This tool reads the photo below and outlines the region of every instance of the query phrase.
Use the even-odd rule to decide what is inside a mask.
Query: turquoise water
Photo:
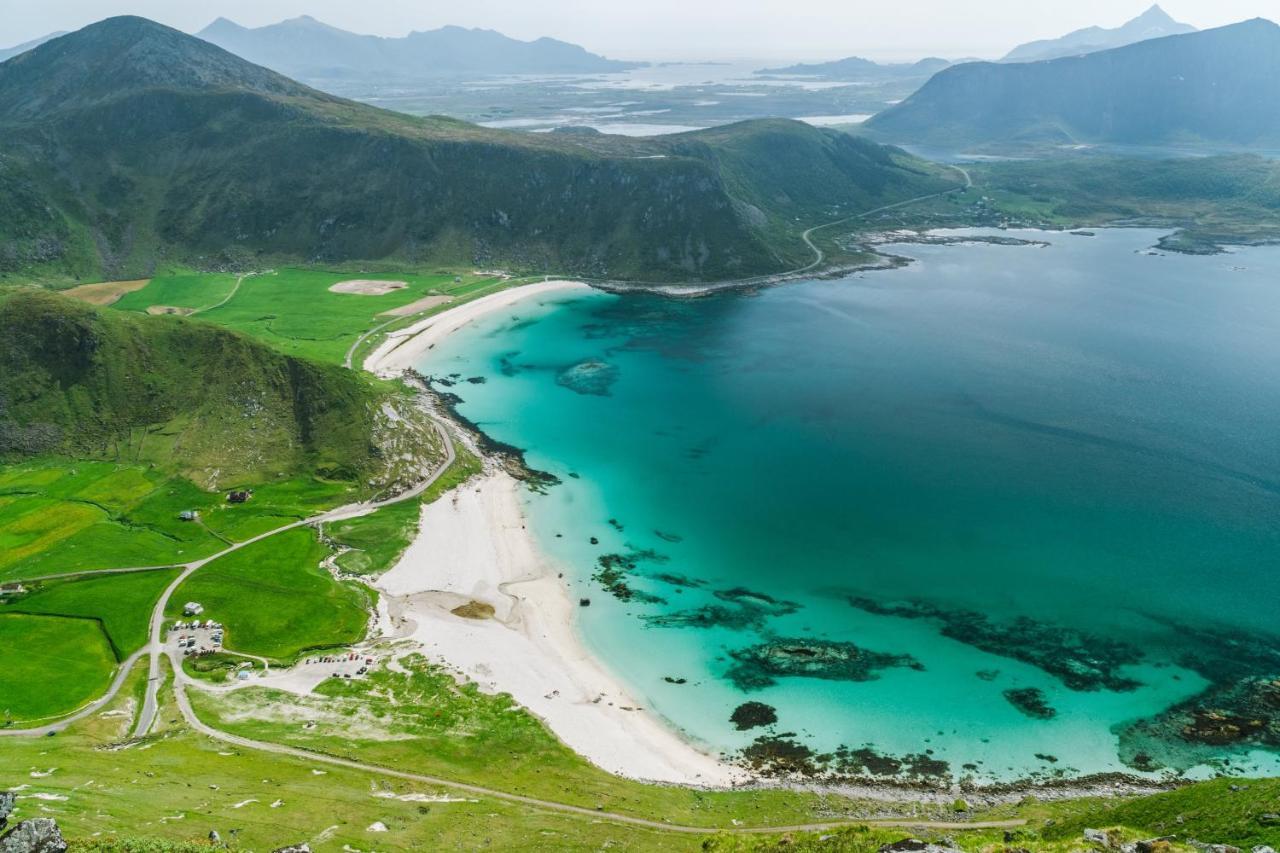
[[[645,701],[693,739],[732,756],[766,734],[824,753],[868,747],[882,757],[928,756],[947,765],[898,770],[994,780],[1116,771],[1277,773],[1280,725],[1228,739],[1181,735],[1199,706],[1257,716],[1270,706],[1260,684],[1280,675],[1280,645],[1272,636],[1280,577],[1280,250],[1262,247],[1211,258],[1145,254],[1155,232],[1111,229],[1093,236],[1029,233],[1048,247],[977,244],[895,247],[918,261],[907,268],[690,301],[593,293],[524,303],[486,318],[437,347],[420,367],[437,378],[453,375],[461,413],[563,483],[528,499],[531,525],[574,589],[584,639]],[[729,715],[748,699],[776,708],[777,725],[738,732]],[[597,560],[620,554],[625,602],[601,587]],[[1033,688],[1044,711],[1006,695]]]

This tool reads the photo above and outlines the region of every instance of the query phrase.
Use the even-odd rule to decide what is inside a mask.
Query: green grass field
[[[231,650],[279,660],[291,660],[307,650],[356,642],[364,635],[368,592],[351,584],[338,583],[318,564],[329,554],[311,529],[295,529],[244,548],[205,566],[179,587],[172,600],[174,617],[188,600],[203,603],[206,617],[223,623],[226,628],[226,646]]]
[[[358,273],[286,268],[268,273],[245,277],[234,297],[225,304],[199,313],[201,319],[245,332],[283,352],[330,363],[342,363],[348,349],[365,331],[395,318],[381,314],[434,294],[465,297],[496,284],[498,280],[469,274]],[[152,306],[210,308],[228,295],[236,279],[222,274],[157,277],[146,287],[120,300],[114,307],[123,310],[143,311]],[[380,296],[330,292],[333,284],[354,279],[403,281],[409,286]]]
[[[105,692],[113,675],[116,659],[100,623],[94,619],[66,618],[0,612],[0,723],[42,720],[71,712]]]
[[[103,575],[49,582],[38,585],[25,595],[14,599],[0,599],[0,614],[20,613],[75,617],[99,621],[112,647],[116,660],[122,660],[144,645],[148,638],[148,624],[151,611],[163,590],[177,575],[177,569],[120,574]]]
[[[145,288],[126,294],[112,305],[121,310],[143,311],[152,306],[163,306],[198,310],[213,306],[228,296],[234,288],[238,276],[231,274],[194,274],[165,275],[154,278]]]
[[[0,580],[92,569],[162,565],[194,559],[213,553],[225,546],[203,526],[180,521],[178,514],[184,509],[211,509],[223,496],[205,493],[186,480],[168,477],[150,468],[110,463],[40,459],[0,470]]]
[[[137,465],[46,459],[0,469],[0,581],[106,568],[129,568],[183,563],[215,553],[233,543],[356,499],[354,486],[302,476],[260,486],[248,504],[228,505],[223,492],[207,492],[184,478]],[[182,521],[178,515],[186,509],[200,512],[198,522]]]

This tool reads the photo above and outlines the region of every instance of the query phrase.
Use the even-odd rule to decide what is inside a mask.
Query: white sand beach
[[[575,629],[576,605],[526,525],[518,481],[494,465],[485,474],[423,509],[419,535],[396,566],[375,582],[389,608],[391,635],[413,638],[428,656],[449,665],[488,690],[508,693],[542,720],[567,745],[603,769],[637,779],[713,787],[750,781],[749,775],[697,749],[629,693],[585,648]],[[384,343],[366,360],[365,368],[384,376],[401,372],[445,336],[481,316],[534,297],[588,287],[576,282],[554,281],[503,291],[429,318]],[[492,606],[493,618],[475,619],[455,615],[451,610],[474,601]]]
[[[552,294],[589,290],[590,286],[584,283],[564,280],[554,280],[509,288],[465,303],[422,320],[404,329],[389,333],[386,338],[365,360],[364,369],[383,377],[394,376],[415,365],[421,356],[450,334],[478,318],[525,301]]]

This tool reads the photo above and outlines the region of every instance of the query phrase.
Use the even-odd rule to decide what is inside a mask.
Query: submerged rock
[[[1047,720],[1056,716],[1056,711],[1048,702],[1043,691],[1038,688],[1030,687],[1005,690],[1002,694],[1007,701],[1025,715],[1037,719]]]
[[[0,853],[65,853],[68,847],[55,820],[48,818],[32,818],[18,823],[0,839]]]
[[[619,369],[615,366],[599,360],[592,359],[569,366],[558,373],[556,379],[557,384],[579,394],[594,396],[607,396],[611,393],[610,389],[619,377]]]
[[[778,717],[775,707],[756,701],[749,701],[738,706],[731,715],[730,720],[738,731],[744,731],[759,727],[776,724]]]
[[[922,601],[886,604],[865,597],[850,597],[849,602],[853,606],[873,614],[911,619],[930,619],[940,623],[942,635],[990,653],[1028,663],[1058,678],[1070,689],[1080,691],[1110,690],[1118,692],[1132,691],[1141,686],[1140,682],[1119,672],[1122,667],[1140,662],[1143,656],[1140,650],[1126,642],[1021,617],[1005,622],[996,622],[980,612],[961,609],[947,609]]]
[[[879,670],[894,667],[905,667],[922,670],[923,666],[910,655],[883,653],[864,649],[852,643],[811,639],[777,639],[771,641],[731,651],[730,655],[736,662],[724,675],[741,690],[750,691],[772,686],[779,677],[801,677],[845,681],[867,681],[877,678]]]
[[[663,562],[666,558],[656,552],[645,550],[619,554],[607,554],[597,558],[597,570],[591,578],[620,601],[654,604],[666,604],[665,599],[647,592],[635,589],[628,581],[629,576],[633,574],[641,562]]]

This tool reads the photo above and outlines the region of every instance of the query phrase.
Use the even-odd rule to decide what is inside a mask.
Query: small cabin
[[[180,520],[190,522],[198,520],[199,516],[199,512],[194,510],[183,510],[179,515]]]
[[[195,616],[201,614],[204,609],[200,603],[196,602],[187,602],[184,606],[183,612],[185,616]]]

